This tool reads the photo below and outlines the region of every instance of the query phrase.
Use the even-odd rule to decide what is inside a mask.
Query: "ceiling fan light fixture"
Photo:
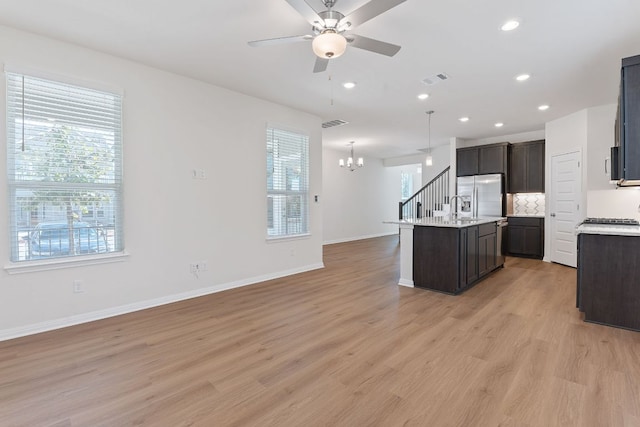
[[[314,52],[318,57],[328,59],[336,58],[340,56],[345,52],[347,44],[346,38],[332,30],[325,30],[324,32],[315,37],[312,43],[312,48]]]

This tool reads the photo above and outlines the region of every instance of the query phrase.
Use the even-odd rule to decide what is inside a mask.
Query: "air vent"
[[[336,119],[336,120],[329,121],[322,123],[322,128],[328,128],[340,126],[347,124],[348,124],[348,122],[343,120]]]
[[[443,73],[439,73],[434,75],[426,77],[427,78],[423,79],[423,83],[430,86],[447,80],[450,78],[447,74]]]

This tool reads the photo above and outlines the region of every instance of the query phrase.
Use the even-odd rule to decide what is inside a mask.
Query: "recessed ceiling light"
[[[522,75],[518,75],[516,78],[517,81],[522,82],[527,80],[531,77],[530,76],[529,74],[520,74]]]
[[[426,100],[425,99],[429,98],[429,94],[425,93],[423,93],[418,95],[418,99],[422,100]]]
[[[498,122],[497,124],[496,122],[494,126],[498,128],[502,127],[505,125],[501,122]]]
[[[356,83],[354,82],[347,82],[343,84],[343,87],[347,89],[351,89],[355,87],[356,85]]]
[[[465,123],[463,122],[468,122],[470,118],[468,117],[463,117],[459,118],[459,121]]]
[[[515,29],[520,25],[519,21],[515,20],[509,20],[502,25],[501,30],[507,32],[507,31],[511,31]]]
[[[540,105],[538,108],[540,111],[544,111],[550,108],[550,106],[545,104],[544,105]]]

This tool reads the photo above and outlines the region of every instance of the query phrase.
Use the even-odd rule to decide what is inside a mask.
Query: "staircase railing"
[[[418,219],[424,217],[433,217],[435,210],[442,210],[442,204],[449,204],[450,198],[449,175],[450,167],[448,167],[440,173],[411,197],[405,201],[399,203],[399,219]]]

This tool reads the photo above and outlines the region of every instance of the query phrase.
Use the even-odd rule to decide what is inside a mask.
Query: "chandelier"
[[[346,165],[344,159],[339,159],[339,166],[344,167],[346,166],[349,170],[353,172],[358,168],[364,167],[364,161],[362,157],[357,158],[357,163],[354,163],[354,150],[353,146],[356,141],[352,141],[348,144],[350,144],[350,155],[346,161]]]

